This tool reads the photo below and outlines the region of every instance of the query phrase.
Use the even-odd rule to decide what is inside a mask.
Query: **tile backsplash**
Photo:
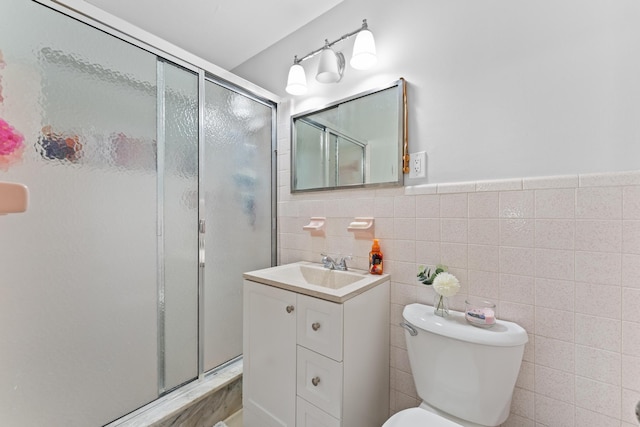
[[[451,300],[452,309],[462,309],[466,295],[490,299],[498,304],[498,317],[522,324],[530,338],[513,398],[511,414],[504,426],[624,426],[637,426],[633,410],[640,397],[640,171],[631,172],[459,183],[373,190],[368,189],[289,194],[288,153],[280,154],[278,210],[279,264],[303,260],[319,262],[321,253],[353,255],[352,267],[366,269],[371,240],[359,240],[346,229],[355,216],[374,216],[375,232],[384,253],[385,272],[391,274],[391,392],[390,413],[419,404],[407,356],[403,332],[399,325],[403,305],[415,302],[433,304],[433,290],[416,281],[417,266],[443,263],[461,280],[461,292]],[[312,236],[302,229],[313,215],[327,217],[325,237]]]

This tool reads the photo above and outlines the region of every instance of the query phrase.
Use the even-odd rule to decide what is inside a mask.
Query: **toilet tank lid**
[[[471,343],[492,346],[507,347],[524,345],[528,340],[527,332],[519,325],[510,321],[497,320],[494,326],[486,329],[473,326],[466,321],[463,313],[451,311],[449,316],[445,318],[434,315],[433,307],[417,303],[404,306],[403,316],[406,321],[418,328],[432,333]]]

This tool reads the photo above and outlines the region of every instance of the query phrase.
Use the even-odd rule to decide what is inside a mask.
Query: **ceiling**
[[[231,70],[321,15],[344,0],[146,0],[85,0],[85,1],[142,29],[147,31],[224,69]]]

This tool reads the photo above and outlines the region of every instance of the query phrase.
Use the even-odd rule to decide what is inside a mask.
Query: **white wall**
[[[638,168],[640,155],[640,57],[640,3],[634,0],[546,0],[531,2],[507,0],[404,0],[393,2],[378,0],[347,0],[323,16],[232,71],[267,89],[283,96],[287,73],[294,54],[303,55],[321,46],[324,38],[333,40],[359,26],[362,18],[367,18],[377,42],[379,62],[373,70],[359,71],[347,68],[344,79],[336,85],[320,85],[313,80],[317,58],[305,61],[310,90],[308,94],[292,101],[292,113],[309,109],[402,77],[409,82],[410,151],[428,151],[427,179],[408,183],[433,183],[531,176],[633,170]],[[349,58],[353,39],[337,44]]]

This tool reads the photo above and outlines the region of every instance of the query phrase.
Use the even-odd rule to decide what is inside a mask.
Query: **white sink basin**
[[[357,270],[342,271],[325,269],[321,264],[305,262],[299,262],[249,272],[242,274],[245,279],[301,293],[336,302],[342,302],[358,294],[371,287],[388,280],[388,275],[372,275],[365,271]]]

